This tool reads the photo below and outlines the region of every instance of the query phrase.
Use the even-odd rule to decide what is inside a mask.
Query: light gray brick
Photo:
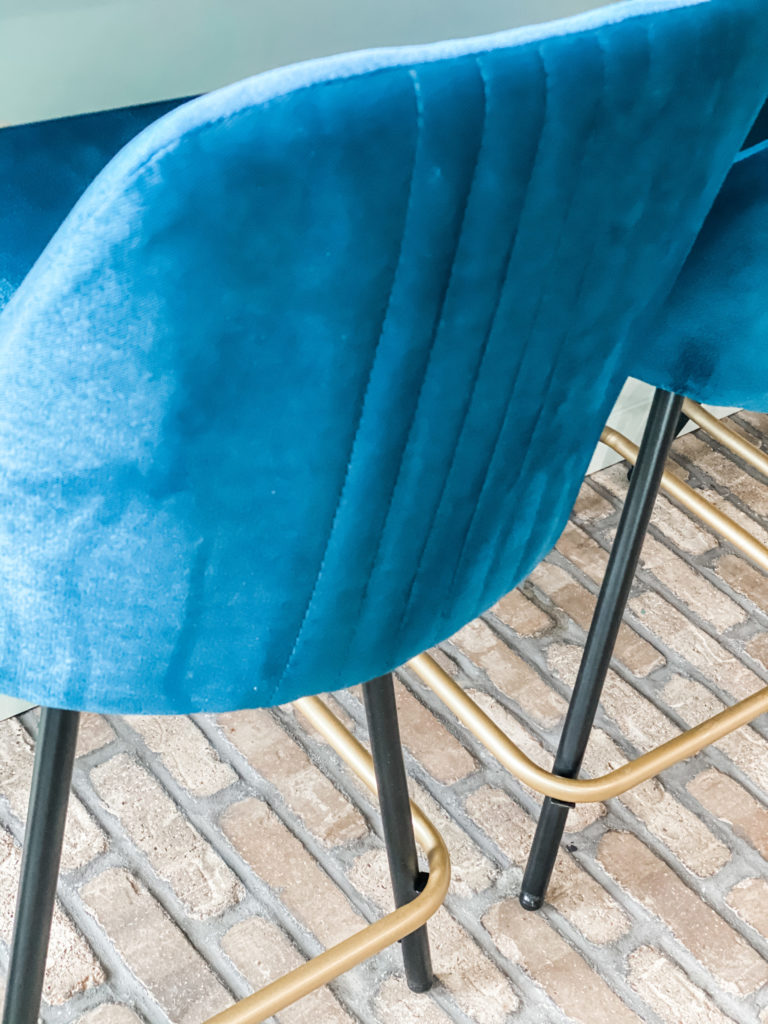
[[[195,1024],[224,1009],[234,1001],[188,940],[136,878],[123,869],[113,868],[103,872],[84,885],[81,891],[84,900],[128,967],[163,1008],[175,1024]]]
[[[105,975],[101,964],[88,944],[79,933],[57,902],[53,917],[43,992],[43,998],[48,1004],[60,1006],[73,996],[102,984],[105,980]],[[6,945],[10,945],[21,864],[21,852],[9,834],[0,828],[0,937]]]
[[[216,916],[239,901],[244,894],[243,888],[217,852],[195,830],[156,780],[134,760],[126,754],[120,754],[95,767],[90,774],[95,789],[109,811],[116,816],[137,847],[145,853],[158,875],[168,881],[189,914],[198,918]]]
[[[164,765],[177,782],[194,796],[206,797],[218,792],[236,781],[237,776],[231,766],[222,762],[204,736],[191,719],[185,716],[127,716],[125,720],[139,734],[150,749],[161,757]]]

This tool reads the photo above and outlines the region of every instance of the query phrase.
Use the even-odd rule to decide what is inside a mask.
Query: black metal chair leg
[[[670,445],[676,435],[683,397],[658,389],[655,395],[615,539],[591,624],[554,764],[554,773],[566,777],[576,777],[579,772],[608,668]],[[523,880],[519,901],[525,909],[536,910],[542,905],[571,805],[545,797]]]
[[[396,708],[393,680],[391,674],[370,680],[363,688],[365,707],[378,790],[383,830],[396,906],[410,902],[421,890],[423,877],[419,871]],[[425,992],[432,986],[433,977],[427,930],[426,924],[401,941],[406,978],[409,988],[416,992]]]
[[[2,1024],[37,1024],[41,999],[45,967],[77,737],[79,713],[47,708],[42,711],[38,735],[22,858],[21,875],[17,901]]]

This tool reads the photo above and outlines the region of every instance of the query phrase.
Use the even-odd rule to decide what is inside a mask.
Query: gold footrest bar
[[[768,476],[768,455],[730,428],[725,423],[714,416],[697,403],[687,398],[683,401],[683,412],[692,421],[703,429],[722,445],[728,448],[761,473]]]
[[[768,573],[768,548],[732,519],[716,508],[694,490],[669,471],[664,471],[660,488],[712,529],[717,532],[761,568]],[[619,454],[635,466],[639,447],[613,428],[606,427],[602,432],[601,441]]]
[[[435,827],[417,806],[411,801],[411,811],[416,838],[428,857],[429,875],[425,888],[415,899],[208,1020],[204,1024],[258,1024],[419,928],[430,918],[443,903],[450,881],[450,860],[444,841]],[[375,795],[377,791],[373,762],[370,755],[318,697],[307,697],[296,701],[295,705]]]
[[[461,722],[499,761],[508,771],[537,792],[562,801],[580,803],[605,800],[618,796],[682,760],[695,754],[768,710],[768,691],[767,687],[653,750],[598,778],[586,779],[567,779],[547,771],[530,760],[429,655],[421,654],[407,663],[408,667],[438,696]]]

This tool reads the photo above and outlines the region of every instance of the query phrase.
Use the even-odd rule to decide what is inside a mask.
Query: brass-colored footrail
[[[635,786],[653,777],[663,770],[696,753],[768,710],[768,687],[762,689],[751,696],[649,752],[601,777],[589,779],[571,779],[555,775],[535,764],[507,737],[450,676],[428,654],[421,654],[407,663],[408,667],[425,683],[492,754],[514,775],[537,792],[565,802],[580,803],[605,800],[620,795]]]
[[[662,476],[661,489],[713,530],[718,533],[749,558],[760,568],[768,573],[768,548],[732,519],[709,502],[670,471],[666,470]],[[638,447],[621,433],[607,426],[602,432],[601,441],[615,451],[633,465],[637,462]],[[748,448],[762,458],[755,460],[762,465],[764,458],[763,453],[715,420],[719,427],[717,440],[729,436],[729,447],[736,451],[735,437],[742,446]],[[704,410],[684,403],[683,408],[709,416]],[[711,432],[708,424],[706,429]]]
[[[619,795],[708,746],[768,710],[768,686],[659,747],[596,779],[572,779],[554,775],[534,763],[513,743],[429,655],[423,653],[407,663],[409,667],[512,774],[538,792],[562,801],[577,803],[605,800]],[[416,837],[429,859],[429,878],[425,890],[411,902],[207,1021],[206,1024],[257,1024],[422,926],[443,902],[450,880],[450,862],[442,837],[414,803],[410,803]],[[768,548],[668,470],[662,477],[661,488],[763,569],[768,572]],[[371,756],[316,696],[299,700],[295,704],[373,793],[377,791]],[[768,456],[687,398],[682,408],[688,417],[758,470],[768,475]],[[634,466],[639,448],[617,431],[606,427],[600,439]]]
[[[718,442],[732,451],[755,469],[768,477],[768,455],[730,428],[724,421],[720,420],[691,399],[685,398],[683,404],[683,411],[686,416],[713,437]]]
[[[429,875],[426,887],[415,899],[208,1020],[204,1024],[260,1024],[271,1016],[422,926],[443,903],[450,880],[450,861],[444,841],[434,826],[412,801],[411,808],[415,834],[428,859]],[[376,782],[371,756],[318,697],[307,697],[297,701],[295,705],[372,792],[376,794]]]

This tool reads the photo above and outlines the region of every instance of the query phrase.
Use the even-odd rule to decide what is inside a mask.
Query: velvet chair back
[[[607,413],[688,253],[768,90],[768,5],[758,0],[636,0],[554,24],[466,41],[348,55],[271,72],[183,105],[141,133],[99,174],[8,302],[0,318],[0,690],[47,704],[110,711],[179,712],[272,704],[374,678],[457,629],[517,583],[557,539]]]

